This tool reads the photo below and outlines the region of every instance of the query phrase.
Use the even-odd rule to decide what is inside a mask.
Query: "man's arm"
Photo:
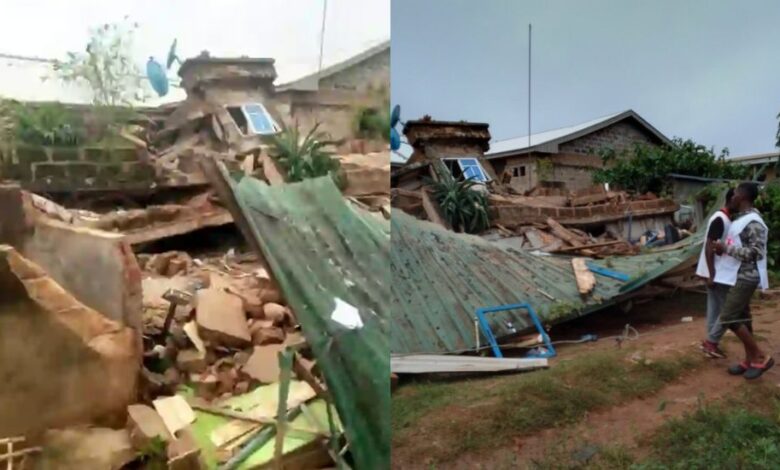
[[[705,242],[705,257],[708,269],[709,275],[709,280],[711,283],[714,279],[716,274],[714,263],[714,259],[715,255],[713,244],[713,240],[707,239]]]
[[[709,227],[705,241],[705,259],[707,264],[709,275],[709,281],[712,282],[715,276],[714,258],[715,254],[713,244],[714,240],[720,240],[722,237],[724,229],[724,224],[722,219],[718,218],[717,217]]]
[[[742,246],[738,248],[733,245],[726,246],[725,253],[743,262],[755,262],[762,259],[766,256],[766,229],[758,222],[752,222],[748,224],[740,235]]]

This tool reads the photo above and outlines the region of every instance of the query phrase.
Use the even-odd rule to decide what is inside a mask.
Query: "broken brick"
[[[195,349],[185,349],[178,351],[176,358],[176,364],[178,369],[183,372],[192,373],[199,373],[205,371],[207,367],[205,356]]]
[[[269,302],[264,305],[263,308],[264,318],[271,321],[277,325],[283,324],[287,316],[286,307],[277,303]]]
[[[260,346],[268,344],[273,344],[282,343],[285,339],[285,333],[280,327],[273,327],[265,328],[261,327],[259,328],[255,328],[252,332],[252,338],[253,344]]]
[[[216,391],[216,395],[221,395],[227,393],[232,393],[238,380],[238,374],[234,368],[225,368],[218,371],[216,375],[218,383]]]
[[[132,445],[136,449],[142,449],[149,446],[153,439],[159,438],[166,442],[171,440],[171,436],[159,414],[152,408],[146,405],[140,404],[135,404],[127,407],[127,427]]]
[[[270,303],[268,302],[278,303],[283,300],[280,292],[278,288],[268,286],[270,287],[261,288],[259,296],[259,300],[263,303]]]
[[[199,333],[203,340],[214,344],[231,347],[242,348],[251,344],[251,336],[248,329],[241,299],[234,295],[214,289],[204,289],[197,292],[196,320],[199,328]]]
[[[261,299],[261,291],[258,289],[253,289],[239,293],[243,302],[244,309],[249,316],[253,318],[260,319],[264,317],[263,308],[263,303]]]
[[[276,344],[261,346],[255,346],[253,353],[246,364],[241,370],[252,378],[262,383],[272,383],[278,381],[280,372],[278,361],[278,353],[283,350],[284,346]]]
[[[190,381],[195,391],[196,396],[209,400],[213,399],[216,395],[218,383],[217,377],[215,375],[208,373],[201,374],[190,374]]]
[[[168,446],[167,451],[168,463],[168,470],[199,470],[204,467],[201,465],[200,456],[201,451],[194,436],[191,426],[190,426],[178,432],[177,439],[173,440]]]

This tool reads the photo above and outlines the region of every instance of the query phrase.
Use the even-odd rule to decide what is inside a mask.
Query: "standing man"
[[[728,230],[725,242],[718,240],[713,243],[714,251],[720,257],[715,260],[715,275],[714,282],[732,286],[727,293],[720,317],[720,323],[734,332],[743,344],[745,352],[745,360],[729,368],[728,372],[733,375],[742,375],[747,379],[756,379],[774,365],[774,360],[759,347],[748,326],[750,319],[746,316],[748,307],[753,294],[758,286],[763,290],[768,288],[767,249],[768,229],[760,214],[753,206],[758,194],[758,186],[754,183],[742,183],[737,187],[732,200],[732,206],[738,210]]]
[[[726,194],[726,201],[724,207],[715,212],[709,220],[705,239],[700,256],[696,272],[697,276],[705,278],[707,283],[706,338],[701,344],[701,348],[705,355],[714,358],[725,358],[726,354],[719,348],[719,342],[725,332],[725,328],[718,321],[729,287],[728,285],[717,283],[714,280],[716,272],[715,267],[715,259],[721,257],[714,252],[714,242],[724,240],[731,224],[732,203],[734,192],[734,188],[729,188]]]

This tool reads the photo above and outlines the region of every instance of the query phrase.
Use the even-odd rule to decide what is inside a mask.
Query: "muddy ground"
[[[733,334],[728,332],[721,345],[730,358],[716,360],[703,358],[698,346],[704,334],[704,295],[681,293],[637,305],[628,313],[612,309],[576,320],[551,331],[552,340],[575,339],[586,333],[596,333],[602,339],[593,343],[558,346],[559,356],[551,361],[549,371],[443,381],[428,377],[404,381],[394,395],[393,468],[534,468],[553,453],[564,451],[571,456],[581,452],[587,457],[599,448],[619,448],[640,459],[649,452],[649,440],[666,423],[710,402],[715,402],[731,395],[743,393],[744,378],[727,376],[725,369],[733,361],[742,357],[742,348]],[[538,379],[534,374],[548,374],[569,360],[572,365],[603,354],[615,355],[613,360],[654,364],[665,371],[664,383],[654,382],[646,387],[652,394],[628,390],[632,384],[622,384],[629,392],[611,395],[607,403],[597,401],[584,413],[574,404],[575,411],[546,406],[536,421],[532,408],[523,428],[508,429],[500,418],[486,424],[482,421],[485,416],[501,416],[491,409],[495,390],[515,386],[519,389]],[[779,297],[771,296],[753,301],[754,328],[763,346],[773,354],[780,343],[780,317],[777,310]],[[406,415],[422,392],[436,398],[441,387],[446,387],[448,395],[463,393],[462,399],[450,396],[442,400],[443,406],[429,406],[413,420]],[[608,337],[621,334],[627,322],[640,333],[638,339],[619,342]],[[765,374],[756,386],[780,385],[780,368],[774,368]],[[525,392],[509,399],[503,391],[502,406],[520,407],[528,397]],[[573,397],[577,395],[577,383],[569,379]],[[598,370],[598,374],[609,378],[609,371]],[[693,322],[683,322],[682,317],[693,316]],[[554,416],[562,416],[561,422],[553,422]],[[537,421],[542,429],[531,429]],[[561,408],[566,407],[565,398],[561,398]]]

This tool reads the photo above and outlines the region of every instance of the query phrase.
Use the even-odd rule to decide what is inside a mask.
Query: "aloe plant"
[[[484,194],[475,190],[474,186],[478,183],[470,179],[456,180],[451,177],[445,177],[431,183],[434,191],[434,196],[438,203],[445,218],[455,231],[473,233],[478,233],[485,230],[489,227],[488,202]]]
[[[345,182],[340,169],[339,161],[333,158],[333,152],[329,150],[336,142],[330,139],[328,134],[319,131],[319,122],[302,138],[297,122],[293,127],[284,127],[282,131],[277,134],[268,137],[271,146],[269,154],[274,160],[278,162],[286,174],[287,182],[297,182],[307,179],[330,175],[338,187],[342,188]]]

